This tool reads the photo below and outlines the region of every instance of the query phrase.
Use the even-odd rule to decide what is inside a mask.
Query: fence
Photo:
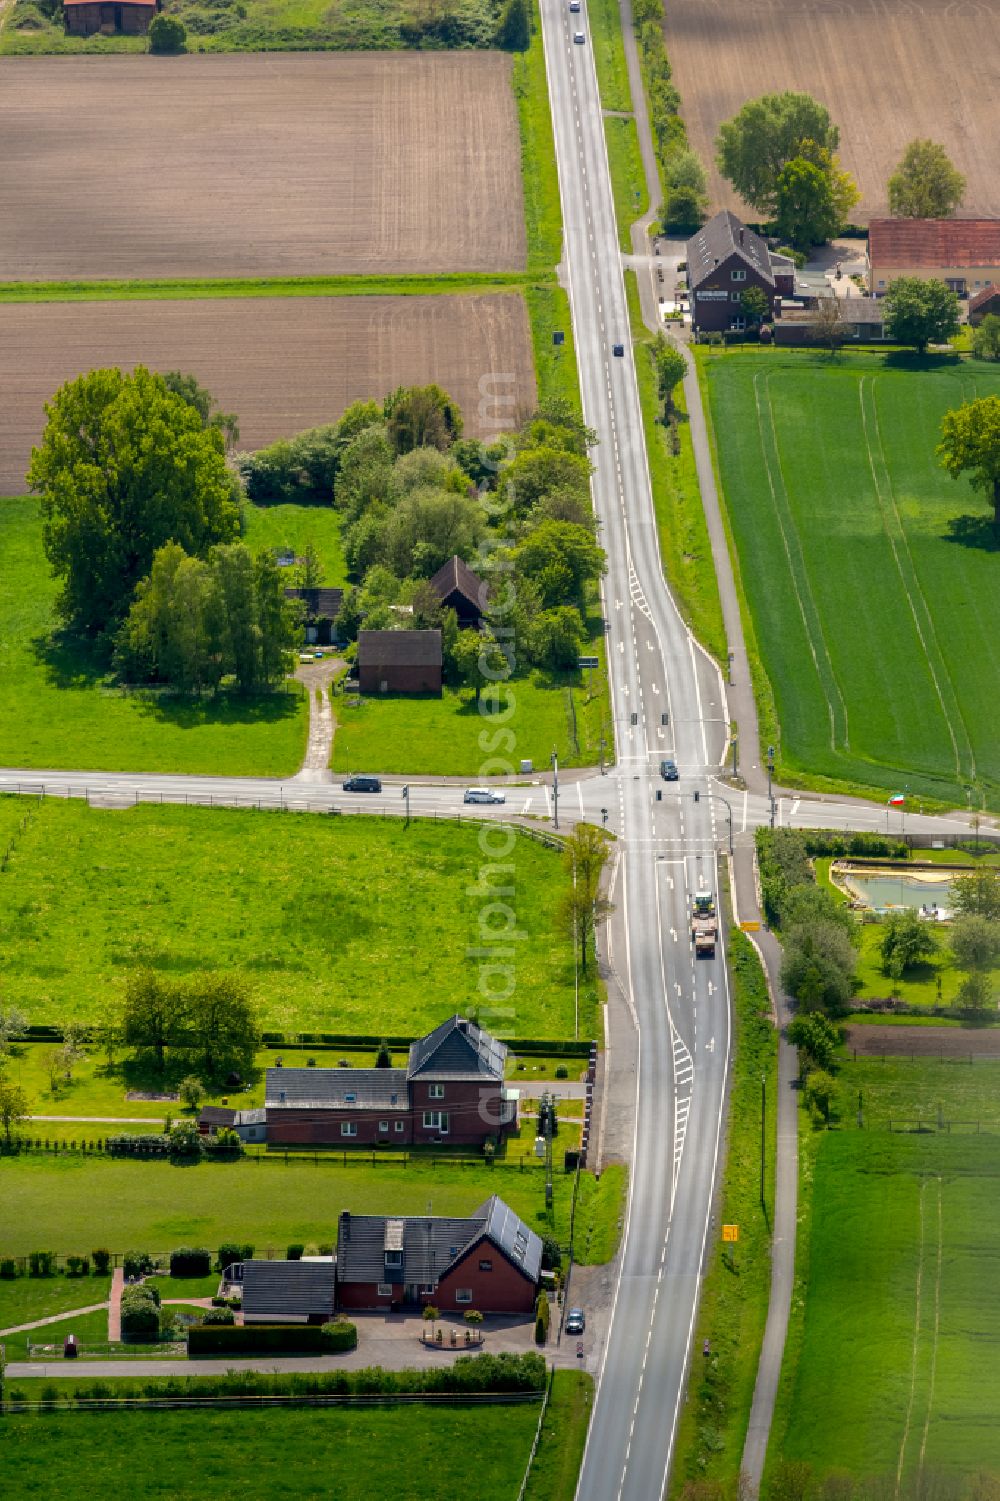
[[[543,1425],[551,1392],[555,1369],[553,1365],[550,1369],[549,1379],[542,1398],[542,1403],[536,1428],[525,1471],[519,1491],[517,1501],[524,1501],[525,1496],[533,1465],[541,1438]]]

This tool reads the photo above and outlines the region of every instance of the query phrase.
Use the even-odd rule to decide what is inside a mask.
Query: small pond
[[[893,907],[934,908],[950,913],[952,903],[952,886],[953,872],[934,872],[906,874],[891,872],[861,872],[846,870],[839,873],[842,880],[855,896],[874,909],[883,909]]]

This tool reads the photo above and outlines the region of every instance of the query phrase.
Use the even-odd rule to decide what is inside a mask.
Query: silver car
[[[505,794],[490,788],[474,787],[466,790],[463,801],[467,804],[505,804]]]

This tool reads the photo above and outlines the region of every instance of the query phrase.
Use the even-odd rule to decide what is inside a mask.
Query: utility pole
[[[557,831],[559,827],[558,814],[558,760],[556,748],[552,750],[551,761],[553,769],[553,791],[554,813],[554,827]]]
[[[734,654],[731,650],[728,654],[728,684],[733,687],[733,668]]]
[[[553,1194],[553,1117],[554,1103],[547,1088],[543,1093],[540,1103],[539,1114],[540,1133],[536,1138],[535,1147],[536,1155],[540,1158],[544,1158],[545,1166],[545,1195],[546,1207],[551,1209]]]
[[[602,727],[600,738],[600,774],[605,776],[605,735]]]
[[[738,776],[738,732],[736,722],[732,721],[730,724],[730,731],[732,754],[732,772],[734,779]]]
[[[404,798],[406,806],[405,825],[408,828],[410,820],[410,791],[409,784],[405,784],[402,790],[402,797]]]
[[[770,813],[770,828],[773,830],[775,826],[775,804],[772,789],[772,785],[774,761],[775,749],[773,745],[769,745],[767,749],[768,767],[767,765],[768,777],[768,793]]]

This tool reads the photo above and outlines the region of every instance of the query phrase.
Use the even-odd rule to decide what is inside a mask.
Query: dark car
[[[624,357],[624,344],[620,343],[615,343],[613,346],[613,355],[616,357]]]
[[[578,1335],[583,1333],[585,1329],[585,1314],[583,1308],[575,1307],[569,1310],[565,1326],[565,1332],[569,1335]]]
[[[667,781],[676,781],[680,778],[676,762],[671,758],[666,758],[661,760],[660,765],[660,773],[662,778]]]
[[[367,775],[351,775],[342,785],[344,791],[374,793],[381,793],[382,785],[378,777]]]

